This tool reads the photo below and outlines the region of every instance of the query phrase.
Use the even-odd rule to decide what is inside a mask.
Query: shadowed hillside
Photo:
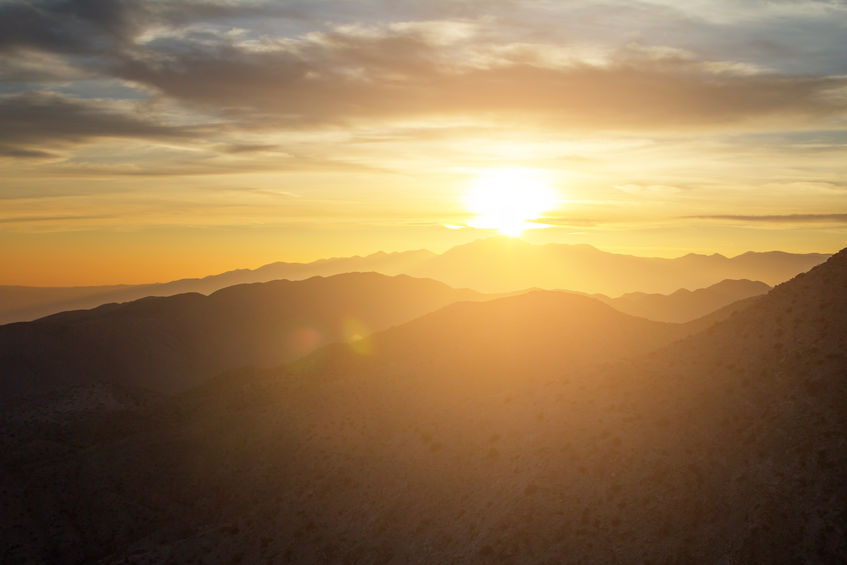
[[[705,331],[663,346],[650,336],[676,326],[635,319],[582,296],[541,292],[476,304],[457,304],[351,345],[329,347],[287,370],[231,372],[156,407],[58,424],[17,424],[7,416],[1,449],[8,502],[2,524],[18,543],[8,555],[22,562],[66,563],[98,560],[102,563],[210,562],[701,563],[838,563],[847,559],[844,530],[847,525],[847,436],[843,427],[847,393],[847,250],[824,264],[772,290]],[[633,357],[634,348],[659,348]]]
[[[759,281],[741,280],[725,280],[708,287],[695,290],[680,289],[668,295],[640,293],[628,293],[616,298],[607,298],[603,297],[603,301],[622,312],[648,319],[669,322],[684,323],[707,315],[740,300],[767,293],[771,287]]]
[[[356,339],[375,330],[403,322],[457,300],[478,299],[483,296],[471,291],[456,290],[437,282],[404,276],[392,277],[371,273],[309,279],[301,282],[279,281],[229,287],[209,295],[187,294],[164,298],[146,298],[130,303],[105,305],[92,310],[66,312],[32,322],[0,326],[0,368],[3,398],[7,400],[21,394],[106,381],[164,392],[183,390],[206,378],[225,370],[243,366],[274,366],[301,356],[326,343]]]
[[[733,302],[711,313],[691,321],[684,324],[687,329],[689,334],[696,334],[712,326],[718,322],[724,321],[737,313],[750,307],[766,296],[766,295],[753,296]]]

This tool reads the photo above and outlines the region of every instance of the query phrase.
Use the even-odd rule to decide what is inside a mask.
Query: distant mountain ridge
[[[760,281],[726,279],[708,287],[694,290],[680,289],[670,294],[629,293],[615,298],[602,297],[601,299],[619,311],[653,320],[670,322],[683,323],[705,316],[737,301],[765,294],[770,290],[770,286]]]
[[[200,278],[189,278],[155,284],[76,287],[46,287],[0,286],[0,324],[32,320],[62,311],[87,309],[113,302],[126,302],[150,296],[170,296],[186,293],[208,294],[230,286],[283,279],[290,280],[300,280],[316,276],[329,276],[350,272],[380,272],[391,275],[402,274],[406,265],[414,264],[435,254],[424,250],[390,253],[378,252],[371,255],[324,259],[308,263],[275,262],[253,269],[238,269]]]
[[[747,253],[730,258],[717,254],[709,255],[691,254],[671,259],[632,256],[605,252],[588,245],[545,244],[535,245],[516,239],[490,238],[455,247],[426,261],[409,274],[441,280],[452,286],[473,288],[487,292],[502,292],[520,288],[537,287],[603,294],[613,296],[631,292],[670,293],[682,288],[696,289],[706,287],[727,279],[746,279],[762,281],[770,285],[778,284],[826,260],[828,254],[793,254],[781,252]]]
[[[184,279],[160,284],[101,287],[0,287],[0,324],[35,319],[61,311],[90,308],[111,302],[125,302],[148,296],[166,296],[190,292],[207,294],[232,285],[281,279],[300,280],[314,276],[328,276],[349,272],[377,272],[388,275],[403,274],[442,281],[455,288],[469,288],[483,292],[512,292],[531,288],[558,289],[611,296],[635,292],[668,294],[682,288],[700,289],[727,279],[749,279],[775,285],[826,260],[828,254],[795,254],[780,252],[750,252],[730,258],[718,254],[708,255],[691,254],[672,259],[641,257],[604,252],[588,245],[551,244],[537,245],[511,238],[493,237],[454,247],[442,254],[422,250],[325,259],[307,263],[276,262],[254,269],[241,269],[197,279]]]

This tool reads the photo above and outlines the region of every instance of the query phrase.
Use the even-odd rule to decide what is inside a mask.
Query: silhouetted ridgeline
[[[484,296],[472,291],[452,289],[441,283],[404,276],[390,277],[373,273],[356,273],[296,282],[278,281],[230,287],[209,295],[185,294],[162,298],[147,298],[124,304],[109,304],[92,310],[66,312],[31,322],[0,326],[0,386],[5,401],[17,396],[65,387],[105,382],[163,392],[181,391],[225,370],[246,366],[274,366],[301,356],[326,343],[349,340],[413,318],[458,300],[480,299]]]
[[[605,294],[611,297],[630,292],[669,293],[681,288],[696,289],[712,285],[726,279],[747,279],[761,281],[771,285],[778,284],[824,261],[828,256],[819,254],[792,254],[780,252],[756,253],[751,252],[730,258],[717,254],[710,255],[690,254],[675,259],[640,257],[604,252],[588,245],[570,245],[558,244],[536,245],[510,238],[490,238],[455,247],[442,254],[427,260],[407,274],[434,278],[456,287],[466,287],[488,292],[496,292],[535,287]]]
[[[58,422],[17,421],[6,411],[0,453],[5,498],[0,516],[7,561],[33,563],[290,562],[555,563],[839,563],[847,561],[847,435],[844,428],[847,393],[847,250],[758,298],[706,330],[673,343],[663,332],[681,327],[629,317],[585,297],[542,292],[486,302],[452,305],[344,348],[331,345],[287,369],[231,372],[177,397],[144,407]]]
[[[518,380],[525,379],[527,373],[553,375],[578,366],[628,357],[657,349],[689,334],[688,326],[651,321],[621,313],[596,299],[560,291],[535,291],[481,303],[464,302],[450,305],[418,319],[373,335],[364,343],[371,354],[363,355],[343,344],[328,346],[294,363],[291,370],[317,377],[342,373],[353,367],[366,374],[397,366],[431,377],[436,374],[440,380],[455,375],[450,387],[462,387],[479,380],[486,382],[495,376]]]
[[[613,296],[624,293],[669,293],[684,289],[697,289],[715,284],[726,279],[749,279],[775,285],[824,261],[827,254],[795,254],[779,252],[747,253],[730,258],[718,254],[708,255],[691,254],[673,259],[639,257],[604,252],[587,245],[548,244],[536,245],[509,238],[495,237],[457,246],[440,255],[423,250],[329,259],[306,263],[273,263],[254,270],[242,269],[198,279],[185,279],[159,284],[112,287],[41,288],[33,287],[0,287],[0,323],[29,320],[66,310],[91,308],[105,303],[130,301],[149,296],[165,296],[193,292],[207,294],[228,286],[281,279],[298,280],[314,276],[328,276],[342,273],[374,271],[389,275],[402,274],[439,280],[457,288],[470,288],[485,292],[510,292],[533,288],[560,289]],[[644,300],[624,300],[620,297],[621,310],[636,316],[658,311],[653,307],[644,312]],[[707,302],[729,289],[724,286],[701,296],[677,298],[681,305],[687,302]],[[655,319],[663,321],[687,321],[710,311],[694,307],[684,319],[659,312]],[[729,302],[714,305],[713,309]]]
[[[230,286],[271,281],[280,279],[301,280],[317,276],[327,276],[355,272],[379,272],[391,275],[402,274],[408,265],[413,265],[433,255],[430,251],[418,250],[393,253],[377,253],[364,257],[359,256],[327,259],[306,263],[275,262],[255,269],[239,269],[201,278],[191,278],[155,284],[81,287],[38,287],[0,286],[0,323],[32,320],[62,311],[93,308],[102,304],[131,301],[150,296],[169,296],[186,293],[208,294]]]
[[[767,293],[771,287],[761,281],[739,280],[731,280],[727,279],[706,288],[694,290],[680,289],[668,295],[640,293],[629,293],[613,299],[603,298],[604,301],[620,311],[633,315],[660,321],[684,323],[704,316],[738,301]]]

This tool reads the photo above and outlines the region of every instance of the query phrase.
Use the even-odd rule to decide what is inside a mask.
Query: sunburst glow
[[[543,171],[532,169],[510,168],[487,171],[479,174],[471,184],[464,198],[464,203],[468,211],[476,216],[467,225],[482,229],[496,229],[502,234],[514,237],[520,236],[527,229],[544,227],[542,223],[532,222],[557,205],[557,194],[550,184]]]

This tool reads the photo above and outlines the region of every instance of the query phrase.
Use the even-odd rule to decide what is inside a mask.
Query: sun
[[[475,216],[467,225],[482,229],[496,229],[503,235],[518,237],[527,229],[546,227],[541,224],[531,221],[542,217],[544,213],[556,207],[558,198],[556,192],[549,183],[544,172],[536,169],[512,168],[504,168],[485,171],[479,174],[471,183],[463,199],[465,207]]]

